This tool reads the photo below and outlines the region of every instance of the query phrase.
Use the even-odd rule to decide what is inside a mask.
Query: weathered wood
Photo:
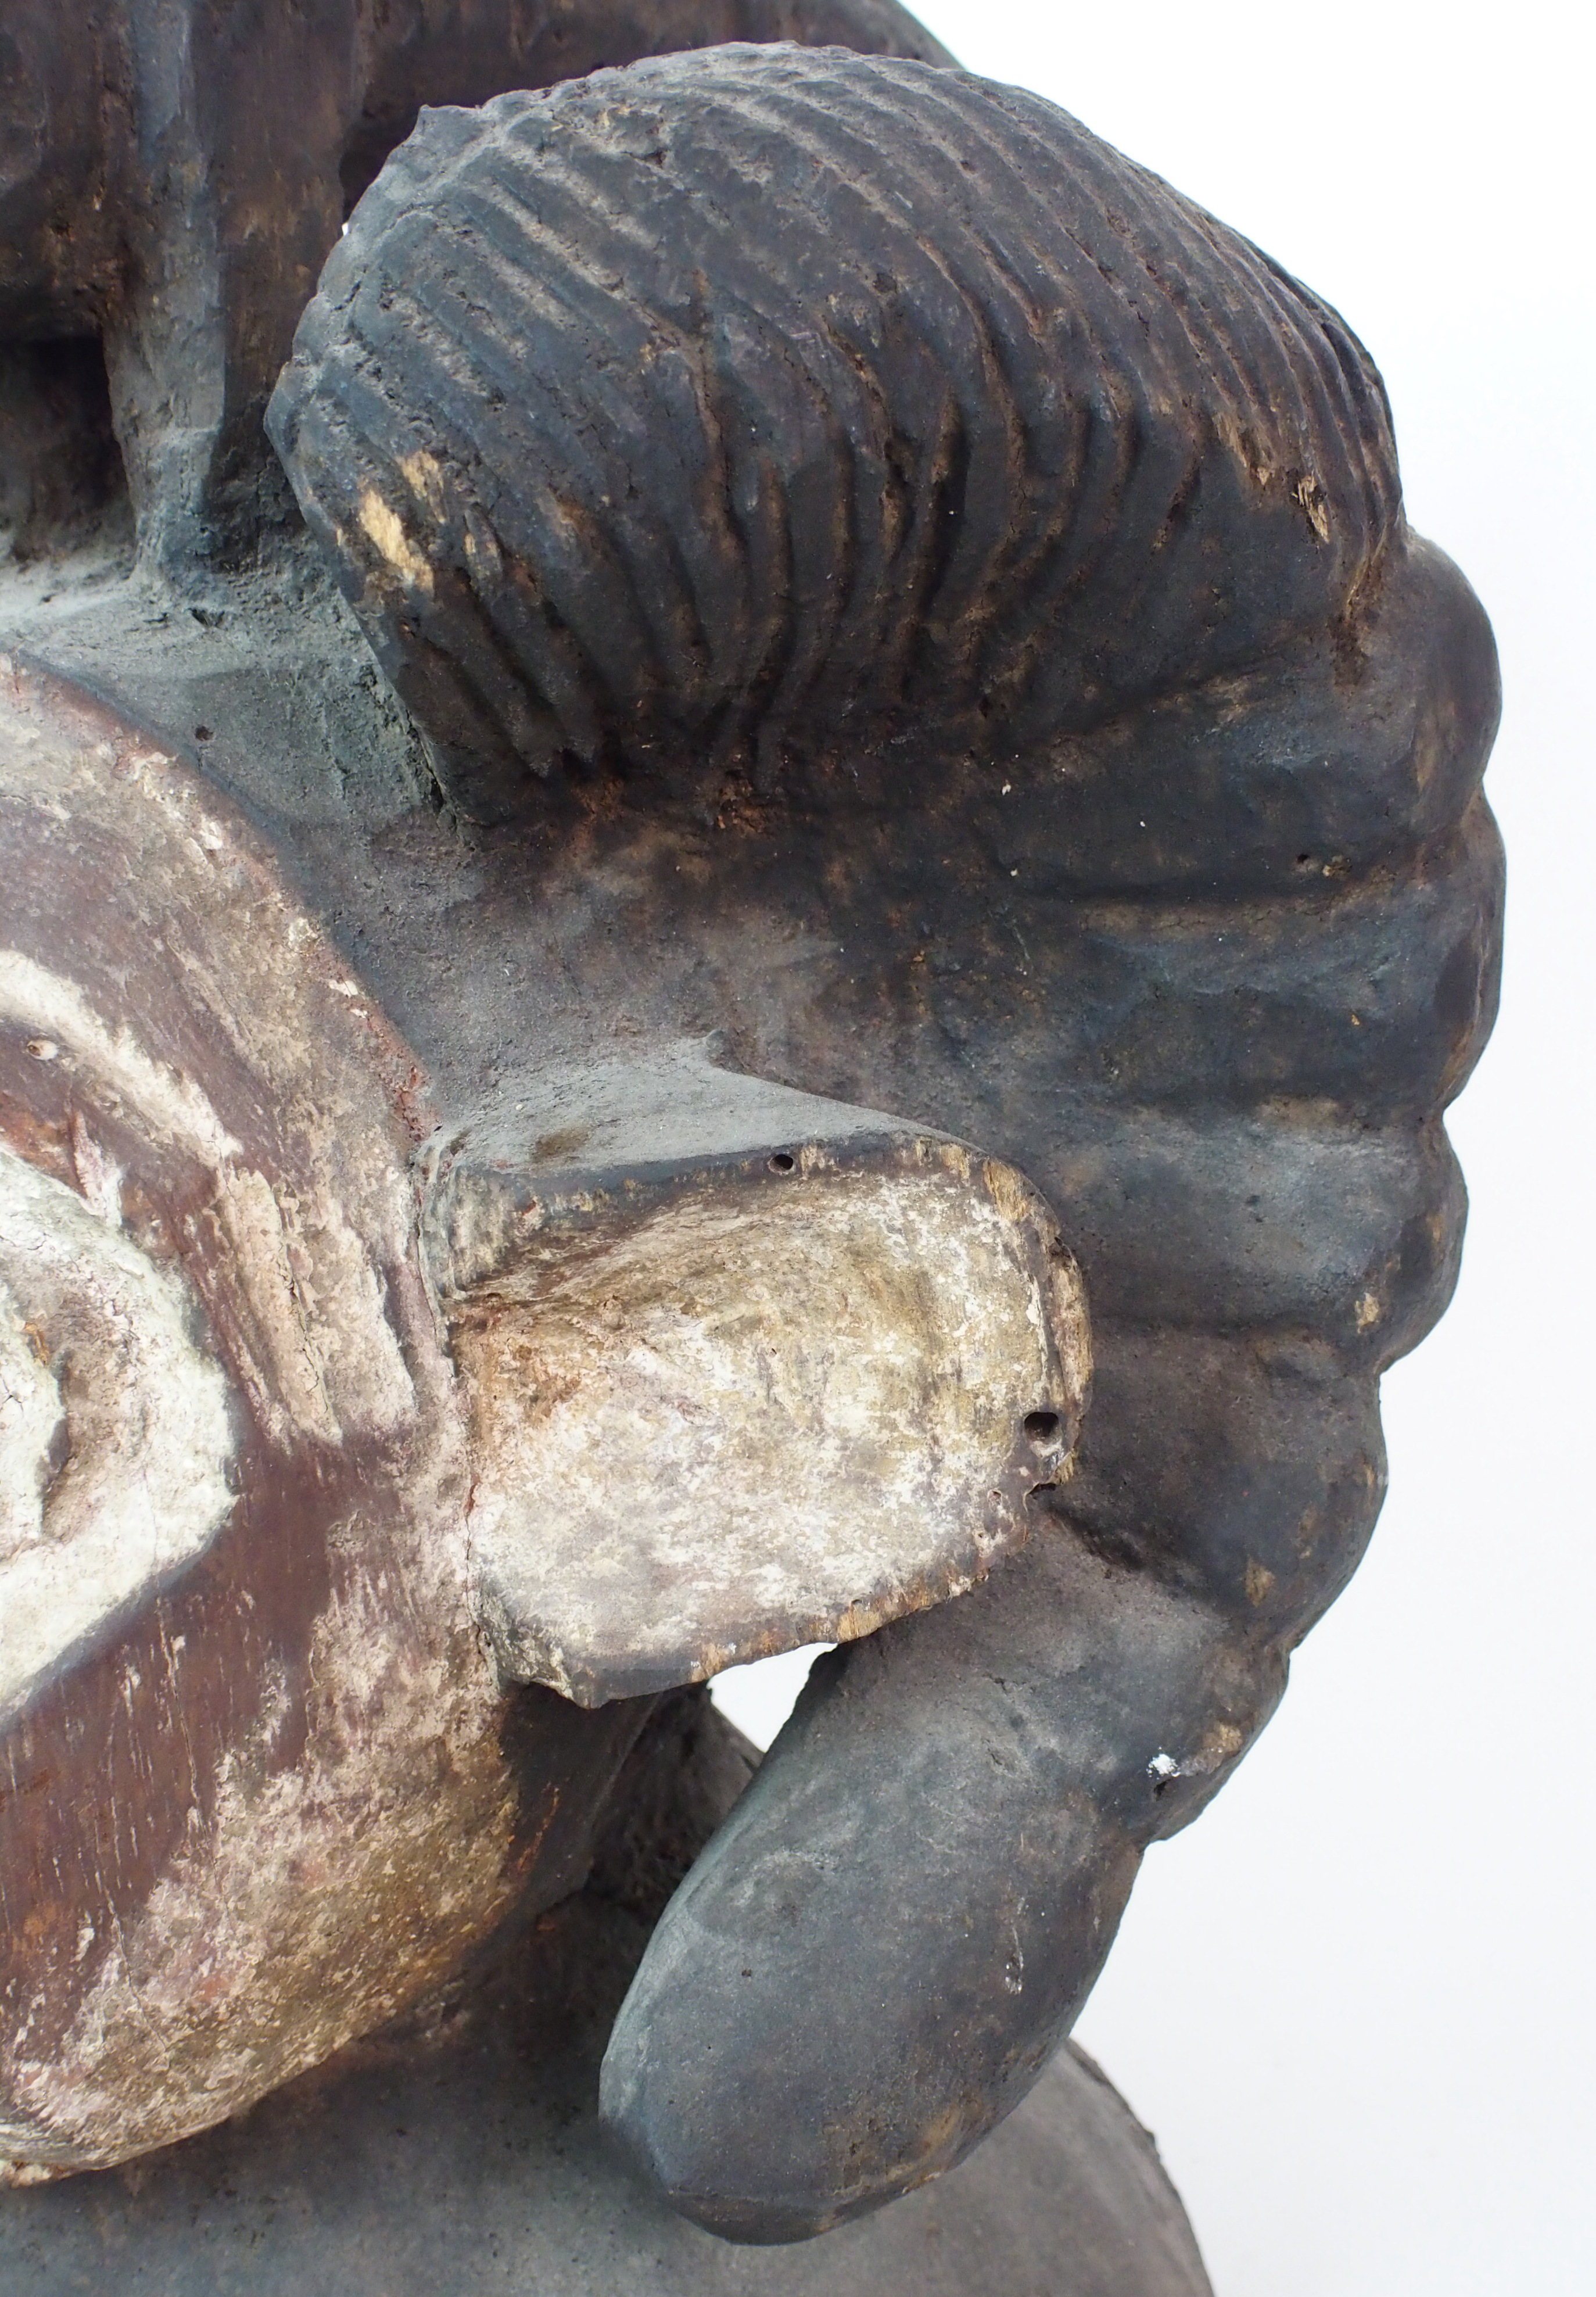
[[[185,591],[90,563],[6,585],[5,628],[234,792],[284,858],[284,897],[379,1002],[432,1081],[426,1350],[448,1357],[459,1448],[547,1466],[544,1389],[512,1378],[514,1348],[621,1396],[614,1337],[653,1313],[643,1269],[682,1206],[724,1189],[734,1212],[717,1299],[785,1238],[793,1202],[841,1205],[911,1139],[980,1144],[950,1209],[968,1226],[988,1167],[1024,1174],[1080,1257],[1104,1367],[1071,1482],[982,1589],[845,1645],[659,1925],[614,2029],[605,2084],[612,2121],[678,2207],[739,2238],[790,2239],[867,2211],[955,2161],[1024,2095],[1092,1981],[1144,1846],[1203,1807],[1279,1696],[1288,1650],[1346,1577],[1379,1505],[1377,1377],[1441,1312],[1456,1270],[1464,1199],[1440,1120],[1493,1017],[1501,862],[1478,783],[1497,712],[1490,632],[1462,578],[1405,527],[1378,378],[1339,319],[1244,243],[1035,100],[911,63],[730,49],[430,119],[372,185],[306,319],[272,419],[293,486],[407,708],[394,702],[303,535],[220,574],[186,510],[169,531]],[[509,1735],[481,1758],[534,1898],[584,1872],[603,1783],[641,1713],[504,1691],[474,1649]],[[616,1146],[655,1077],[714,1038],[716,1064],[830,1103],[794,1148],[773,1102],[732,1148],[713,1124],[656,1159]],[[97,1818],[85,1749],[119,1741],[119,1676],[71,1675],[72,1769],[20,1768],[14,1857],[29,1906],[74,1903],[49,1873],[56,1787]],[[134,1815],[161,1888],[224,1843],[210,1815],[247,1767],[222,1671],[199,1697],[197,1848],[146,1816],[160,1797],[124,1763],[103,1807]],[[458,1618],[493,1634],[511,1671],[548,1658],[548,1587],[508,1568],[493,1611],[468,1563]],[[168,1931],[139,1996],[154,2034],[189,2033],[201,1994]],[[311,1611],[353,1563],[279,1530],[284,1572]],[[588,1616],[558,1665],[591,1696],[625,1661]],[[12,1934],[19,1985],[67,1966],[66,1918]],[[395,1923],[371,1939],[366,2005],[409,1983],[411,1936]],[[14,1379],[32,1462],[57,1440],[36,1351]],[[860,1261],[849,1223],[804,1227],[819,1292]],[[535,1552],[559,1527],[524,1479],[503,1519]],[[74,918],[106,871],[53,824]],[[346,1524],[368,1500],[317,1484],[292,1525]],[[307,1924],[343,1906],[331,1854],[297,1889]],[[780,1304],[763,1275],[749,1287],[746,1368]],[[102,1167],[62,1150],[51,1176],[86,1208]],[[991,1418],[1009,1437],[1035,1363],[1005,1357],[1016,1384]],[[613,1136],[586,1123],[599,1074],[616,1084]],[[210,1584],[225,1528],[174,1589]],[[885,1111],[860,1163],[853,1110]],[[105,973],[108,1012],[144,976]],[[1013,1237],[1046,1238],[1029,1194]],[[687,1672],[708,1651],[670,1628]]]
[[[822,791],[839,754],[922,792],[949,763],[1041,756],[1165,692],[1244,671],[1311,628],[1355,637],[1401,531],[1388,416],[1373,366],[1337,318],[1246,244],[1040,100],[923,65],[729,48],[427,117],[355,214],[302,323],[268,420],[309,519],[331,552],[378,654],[432,740],[441,778],[460,810],[481,820],[541,807],[540,784],[602,770],[761,801]]]
[[[67,2167],[115,2159],[220,2120],[436,1982],[524,1896],[570,1888],[610,1773],[655,1692],[802,1640],[858,1634],[969,1585],[1029,1530],[1028,1497],[1067,1471],[1090,1370],[1080,1280],[1045,1209],[1019,1176],[941,1135],[712,1069],[700,1054],[549,1075],[517,1119],[436,1128],[423,1073],[233,811],[168,753],[72,689],[8,662],[0,687],[0,865],[9,887],[0,1008],[0,1718],[13,1789],[0,1848],[6,1922],[0,2030],[4,2148],[15,2162]],[[516,1710],[506,1686],[533,1681],[605,1708],[592,1728]]]
[[[341,2297],[385,2297],[426,2285],[456,2297],[570,2297],[574,2291],[672,2297],[1211,2297],[1191,2233],[1151,2140],[1090,2059],[1066,2051],[993,2144],[946,2182],[820,2244],[749,2252],[716,2241],[671,2212],[627,2173],[596,2120],[596,2077],[605,2029],[647,1931],[633,1890],[654,1843],[605,1844],[594,1881],[540,1923],[538,1942],[433,2013],[350,2048],[238,2120],[122,2172],[101,2171],[42,2190],[0,2194],[0,2285],[37,2297],[76,2297],[112,2279],[122,2297],[295,2297],[335,2287]],[[704,1799],[684,1849],[690,1857],[729,1798],[702,1752],[672,1733],[651,1735],[646,1753],[678,1791],[689,1779]]]
[[[427,104],[466,104],[653,54],[727,40],[798,40],[946,61],[944,52],[894,0],[304,0],[235,9],[208,0],[120,0],[75,21],[66,38],[56,0],[8,0],[0,58],[0,137],[8,157],[0,197],[0,338],[103,338],[120,443],[145,548],[179,577],[196,558],[236,556],[283,512],[282,482],[260,436],[260,414],[343,216]]]
[[[422,1256],[473,1412],[473,1593],[506,1677],[542,1681],[586,1703],[663,1688],[784,1649],[871,1633],[888,1618],[964,1592],[1029,1535],[1028,1502],[1068,1478],[1090,1379],[1089,1328],[1079,1276],[1048,1209],[1018,1173],[926,1128],[716,1069],[693,1049],[545,1071],[513,1111],[444,1135],[428,1148]]]
[[[415,1997],[528,1891],[552,1899],[579,1879],[593,1810],[647,1708],[618,1708],[585,1728],[555,1700],[536,1717],[537,1760],[515,1758],[516,1716],[478,1642],[466,1604],[468,1445],[416,1262],[407,1158],[416,1132],[418,1073],[257,841],[177,761],[80,695],[7,663],[0,690],[0,866],[8,889],[0,977],[0,1291],[8,1350],[28,1378],[2,1431],[12,1522],[0,1568],[0,1689],[7,1792],[0,1844],[0,2046],[4,2151],[16,2162],[64,2167],[119,2159],[222,2118]]]
[[[1489,634],[1450,568],[1406,536],[1384,392],[1341,320],[1254,250],[1045,103],[917,63],[726,49],[430,118],[358,209],[307,314],[267,418],[303,506],[460,813],[549,829],[603,813],[654,831],[712,820],[789,931],[815,885],[846,961],[807,993],[738,997],[739,1046],[782,1044],[781,1073],[851,1095],[894,1047],[894,1107],[969,1112],[956,1129],[1006,1148],[1065,1216],[1099,1312],[1126,1329],[1104,1477],[983,1594],[831,1661],[746,1798],[662,1920],[611,2041],[605,2109],[649,2172],[703,2223],[742,2239],[799,2238],[936,2174],[1021,2096],[1090,1988],[1144,1844],[1200,1807],[1279,1697],[1287,1642],[1338,1586],[1378,1506],[1380,1471],[1359,1381],[1421,1335],[1454,1273],[1463,1200],[1436,1114],[1467,1074],[1493,1016],[1501,849],[1476,784],[1495,718]],[[1170,1412],[1190,1434],[1213,1417],[1205,1330],[1235,1350],[1271,1526],[1167,1495]],[[1321,1438],[1300,1482],[1280,1470],[1250,1346],[1290,1335],[1341,1360],[1306,1388]],[[920,1873],[919,1916],[870,1922],[906,1861]]]

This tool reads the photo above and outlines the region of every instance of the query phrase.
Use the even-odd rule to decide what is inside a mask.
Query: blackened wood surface
[[[539,1068],[587,1049],[709,1037],[749,1072],[975,1140],[1041,1187],[1083,1264],[1104,1352],[1076,1484],[1028,1552],[977,1593],[838,1655],[655,1933],[609,2051],[611,2117],[680,2208],[756,2239],[814,2230],[955,2160],[1023,2095],[1098,1969],[1145,1842],[1188,1821],[1222,1783],[1281,1692],[1288,1651],[1355,1564],[1383,1489],[1376,1383],[1445,1305],[1460,1248],[1463,1190],[1441,1123],[1494,1012],[1501,860],[1478,786],[1498,702],[1490,632],[1462,577],[1404,525],[1378,381],[1340,322],[1255,252],[1033,101],[911,67],[737,51],[506,106],[497,141],[443,119],[375,185],[347,245],[380,269],[388,231],[437,309],[391,345],[407,388],[384,394],[364,273],[340,261],[307,331],[278,434],[313,506],[326,482],[334,560],[416,711],[399,711],[299,546],[180,605],[146,583],[17,599],[12,627],[189,743],[280,843],[309,902],[459,1109],[533,1100]],[[475,316],[455,311],[408,196],[415,163],[484,290]],[[749,386],[750,444],[721,454],[692,389],[706,376]],[[689,251],[704,283],[675,277],[657,229],[627,241],[632,202]],[[744,554],[709,546],[725,529],[717,473],[731,475]],[[871,578],[898,598],[899,622],[871,622]],[[435,368],[458,356],[466,386],[437,391]],[[893,259],[849,270],[855,241]]]
[[[693,951],[686,852],[710,849],[716,923],[791,950],[824,918],[827,984],[771,967],[715,1012],[749,1068],[902,1109],[958,1107],[964,1137],[1014,1144],[1082,1256],[1115,1377],[1057,1523],[982,1593],[827,1661],[756,1782],[662,1921],[610,2044],[604,2106],[647,2171],[704,2225],[751,2240],[817,2231],[950,2163],[1023,2095],[1093,1982],[1144,1845],[1196,1814],[1279,1696],[1288,1645],[1345,1579],[1383,1487],[1371,1378],[1422,1332],[1454,1275],[1463,1198],[1438,1122],[1493,1017],[1501,849],[1477,785],[1495,718],[1494,662],[1482,617],[1450,568],[1406,532],[1384,390],[1340,318],[1251,246],[1039,99],[914,62],[746,47],[656,62],[428,121],[375,184],[325,273],[268,418],[302,504],[462,814],[559,842],[676,848],[633,914],[657,951]],[[890,1925],[874,1919],[911,1864],[919,1887]]]
[[[0,200],[0,340],[103,336],[121,444],[145,547],[173,569],[243,548],[283,507],[282,483],[260,436],[260,413],[346,209],[428,103],[475,103],[506,88],[533,87],[638,56],[731,39],[824,42],[945,62],[942,50],[893,0],[272,0],[243,10],[210,0],[128,0],[72,18],[70,37],[56,0],[9,0],[0,35],[0,136],[7,158]]]
[[[1386,400],[1370,361],[1336,316],[1238,238],[1040,99],[920,64],[742,47],[429,117],[356,215],[305,317],[270,420],[309,518],[333,551],[379,653],[440,749],[451,796],[481,819],[527,806],[567,759],[708,792],[741,776],[761,801],[809,792],[842,754],[909,792],[953,760],[1025,756],[1251,663],[1312,630],[1353,650],[1399,531],[1399,497]]]

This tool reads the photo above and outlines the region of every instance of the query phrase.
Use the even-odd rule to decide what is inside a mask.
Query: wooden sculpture
[[[1478,786],[1498,709],[1490,630],[1461,576],[1406,527],[1379,378],[1340,319],[1255,250],[1041,100],[963,75],[896,12],[857,6],[708,29],[841,36],[883,53],[729,44],[630,62],[680,34],[670,12],[594,12],[558,54],[510,8],[470,57],[317,1],[267,42],[274,175],[212,189],[146,171],[123,216],[52,238],[70,139],[51,144],[0,300],[0,329],[102,334],[107,359],[18,358],[18,500],[77,523],[78,574],[10,577],[0,722],[0,1351],[4,1351],[0,2141],[23,2176],[113,2161],[208,2126],[448,1982],[498,1935],[580,1888],[603,1831],[661,1790],[636,1751],[680,1719],[679,1692],[736,1658],[835,1637],[790,1724],[661,1917],[609,2040],[604,2112],[676,2208],[735,2240],[791,2241],[871,2209],[954,2163],[1026,2094],[1097,1976],[1145,1846],[1197,1815],[1280,1697],[1289,1652],[1354,1568],[1383,1494],[1378,1377],[1441,1313],[1455,1275],[1464,1198],[1440,1122],[1493,1019],[1501,857]],[[148,169],[140,138],[76,82],[57,102],[107,171]],[[141,549],[119,545],[106,420],[128,462]],[[363,61],[313,83],[286,28]]]

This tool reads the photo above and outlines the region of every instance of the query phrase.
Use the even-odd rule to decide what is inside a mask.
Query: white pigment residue
[[[233,1443],[226,1375],[193,1339],[198,1307],[180,1273],[160,1266],[67,1187],[0,1146],[0,1722],[12,1716],[76,1644],[209,1545],[231,1511]]]

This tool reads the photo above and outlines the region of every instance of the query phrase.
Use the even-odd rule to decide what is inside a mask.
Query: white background
[[[1499,1033],[1451,1124],[1474,1200],[1461,1285],[1448,1320],[1385,1384],[1392,1494],[1359,1578],[1298,1656],[1286,1706],[1209,1815],[1148,1859],[1115,1951],[1078,2030],[1153,2128],[1191,2212],[1219,2297],[1584,2297],[1596,2293],[1596,1572],[1592,1559],[1592,1086],[1596,845],[1590,717],[1596,693],[1596,329],[1592,325],[1592,58],[1586,11],[1543,1],[1488,12],[1405,1],[1071,7],[1018,0],[924,0],[917,12],[969,68],[1041,91],[1247,234],[1338,307],[1381,365],[1394,401],[1411,521],[1460,560],[1495,622],[1508,697],[1489,784],[1510,852],[1509,955]],[[786,1708],[777,1685],[740,1708],[767,1738]]]

